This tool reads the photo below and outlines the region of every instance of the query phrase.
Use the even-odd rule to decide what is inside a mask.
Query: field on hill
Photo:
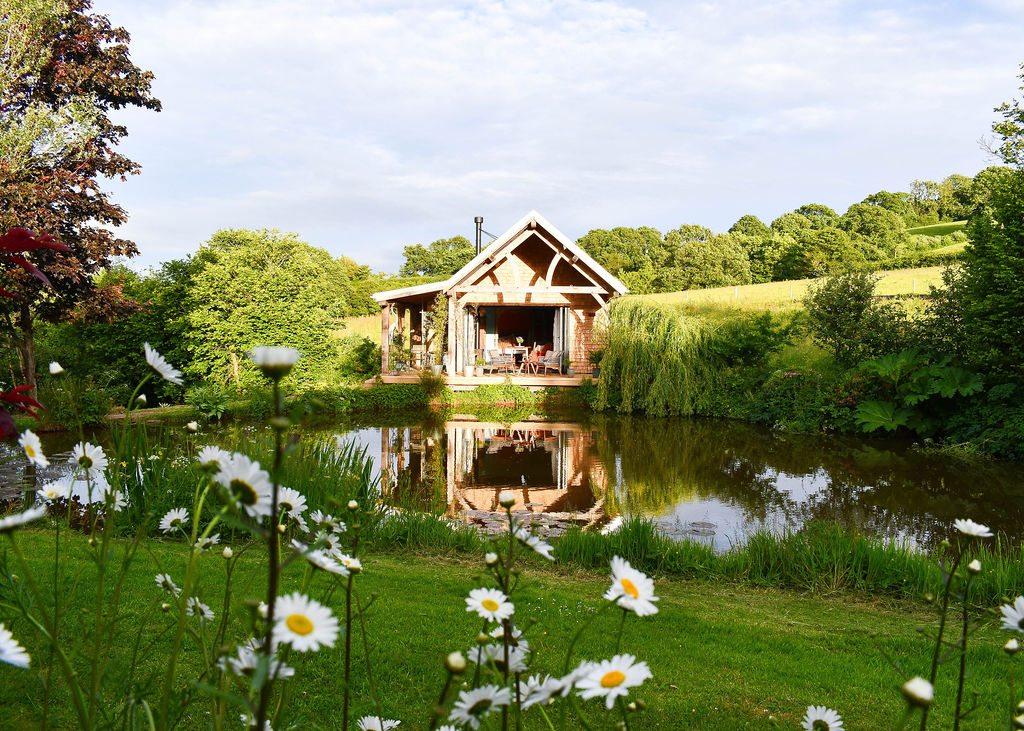
[[[907,229],[907,233],[913,235],[941,236],[949,234],[963,229],[967,223],[964,219],[960,221],[946,222],[923,226]]]
[[[684,291],[639,296],[654,301],[669,304],[709,305],[757,310],[781,310],[799,308],[808,288],[814,279],[788,281]],[[881,272],[876,294],[886,296],[912,294],[927,294],[930,285],[941,286],[941,276],[944,266],[929,267]]]

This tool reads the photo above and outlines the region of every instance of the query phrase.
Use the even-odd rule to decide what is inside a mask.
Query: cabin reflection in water
[[[443,511],[450,516],[487,524],[504,515],[497,498],[503,490],[515,494],[514,511],[548,528],[548,532],[559,533],[569,524],[593,526],[606,520],[605,501],[608,479],[603,464],[592,456],[594,435],[577,424],[527,421],[505,424],[461,420],[448,422],[442,427],[383,428],[381,434],[381,484],[397,506],[413,509]]]

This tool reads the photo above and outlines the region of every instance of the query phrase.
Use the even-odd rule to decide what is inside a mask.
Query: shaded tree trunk
[[[18,326],[21,334],[21,338],[18,344],[18,349],[22,367],[22,377],[25,384],[33,386],[28,395],[33,398],[37,398],[36,365],[36,359],[34,339],[34,325],[30,307],[25,303],[21,303]]]

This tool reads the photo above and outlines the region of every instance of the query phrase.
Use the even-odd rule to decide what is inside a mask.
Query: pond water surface
[[[443,423],[395,423],[384,427],[324,425],[306,430],[309,435],[338,434],[363,446],[379,471],[383,495],[399,507],[437,512],[487,525],[498,517],[497,493],[510,489],[516,496],[516,507],[556,535],[572,523],[597,529],[613,527],[618,517],[640,515],[653,519],[666,534],[705,542],[720,551],[742,543],[754,530],[793,531],[813,520],[835,521],[866,534],[896,538],[918,547],[932,546],[951,535],[953,519],[969,516],[1018,543],[1024,535],[1024,477],[1017,463],[967,464],[899,441],[788,434],[741,423],[720,420],[590,416],[586,421],[486,423],[467,417]],[[204,427],[197,443],[237,444],[254,426],[232,423]],[[50,453],[69,449],[73,440],[65,434],[43,438]]]

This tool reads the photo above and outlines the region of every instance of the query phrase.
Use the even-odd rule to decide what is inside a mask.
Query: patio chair
[[[503,354],[498,350],[489,350],[488,354],[490,358],[490,363],[484,367],[484,372],[496,371],[503,372],[511,372],[515,365],[513,356]]]
[[[552,370],[557,373],[561,373],[561,367],[562,363],[563,351],[554,351],[553,349],[538,359],[537,365],[541,372],[545,374],[548,370]]]

